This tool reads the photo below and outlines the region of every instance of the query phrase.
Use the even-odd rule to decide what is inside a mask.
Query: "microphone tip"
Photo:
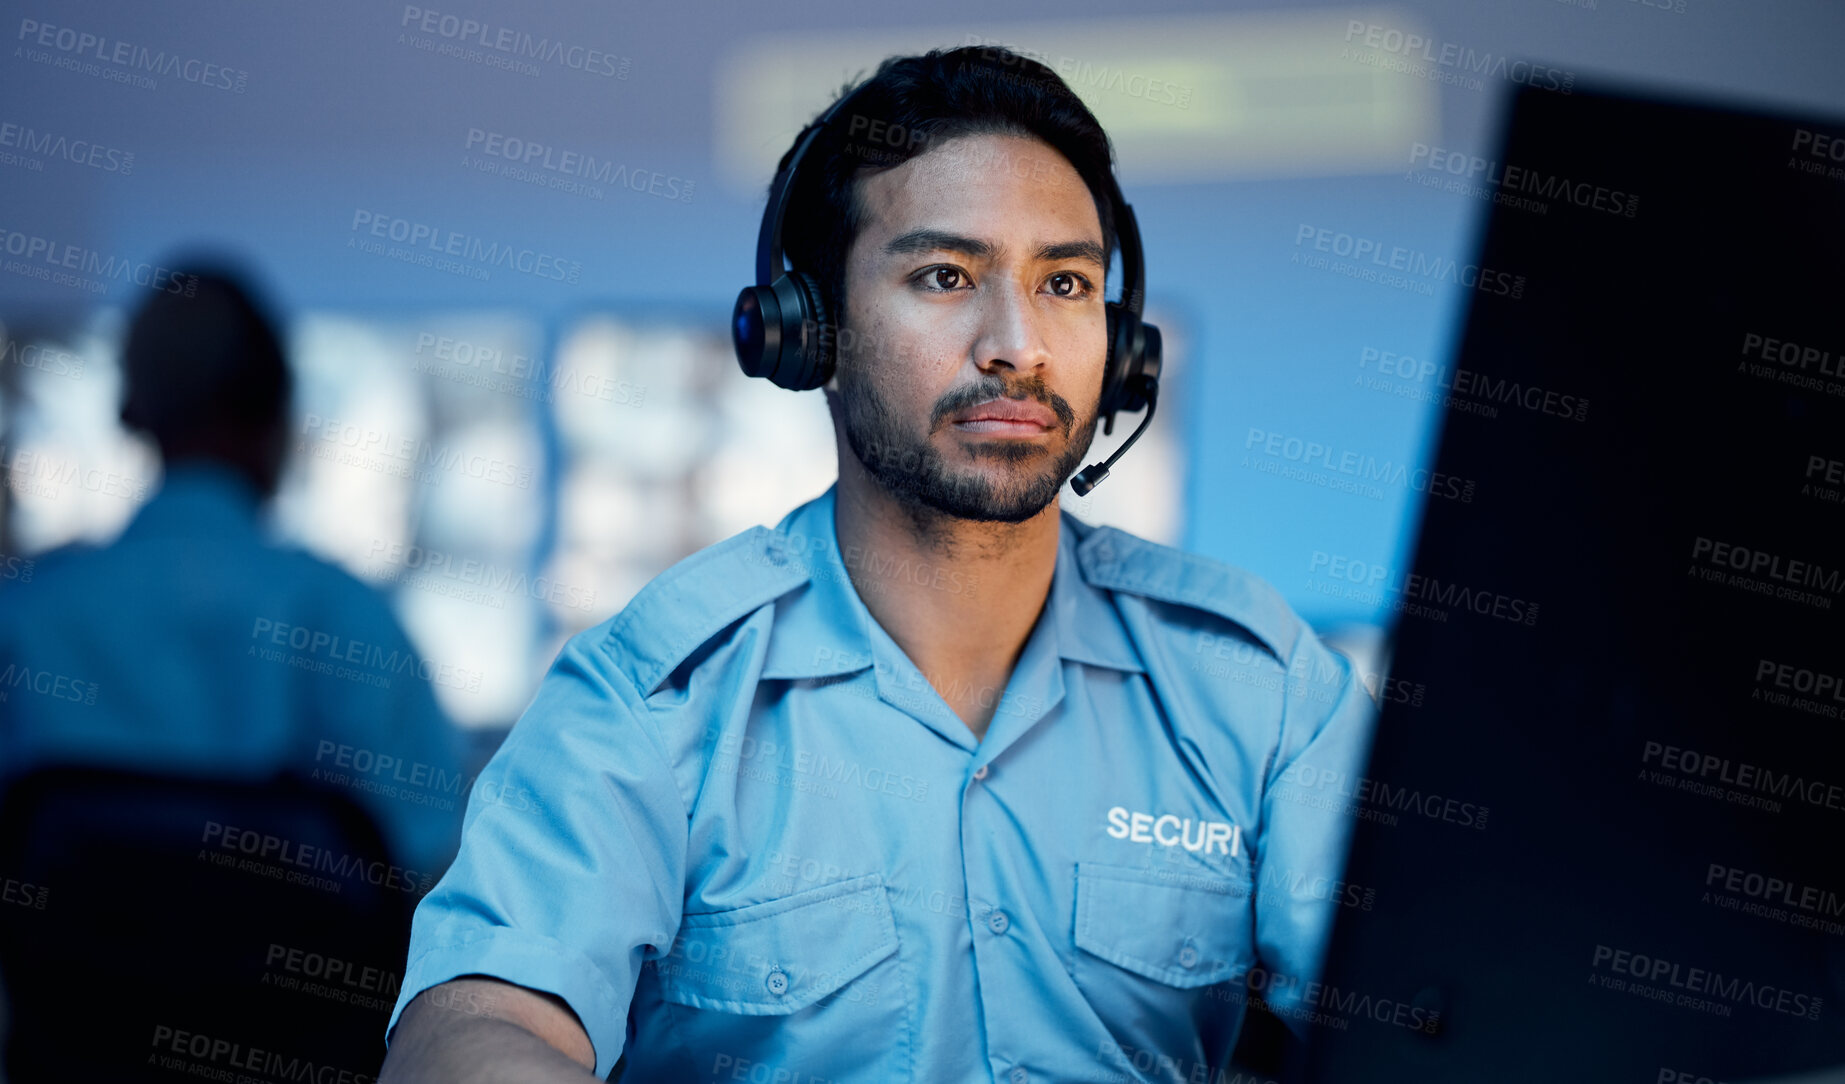
[[[1070,485],[1074,493],[1078,496],[1085,496],[1101,481],[1107,477],[1109,472],[1099,463],[1085,468],[1072,478]]]

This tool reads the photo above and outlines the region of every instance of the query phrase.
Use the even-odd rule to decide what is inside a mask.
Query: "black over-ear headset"
[[[809,272],[785,269],[781,231],[799,165],[814,142],[846,104],[858,94],[846,94],[803,132],[795,151],[772,185],[759,233],[755,285],[742,288],[733,312],[733,337],[740,366],[746,375],[765,378],[781,387],[796,391],[819,388],[832,376],[836,362],[837,327],[818,279]],[[1158,328],[1141,320],[1145,282],[1141,240],[1133,210],[1123,197],[1111,170],[1105,178],[1121,252],[1124,284],[1121,302],[1105,302],[1109,346],[1099,410],[1105,434],[1112,434],[1115,411],[1148,410],[1132,435],[1107,460],[1085,467],[1070,482],[1079,497],[1097,485],[1150,424],[1156,404],[1163,342]]]

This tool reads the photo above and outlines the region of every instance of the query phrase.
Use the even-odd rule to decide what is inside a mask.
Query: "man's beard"
[[[968,521],[1020,523],[1038,514],[1056,498],[1063,484],[1078,468],[1091,443],[1098,418],[1094,412],[1079,430],[1070,403],[1047,389],[1041,376],[1011,383],[991,375],[947,393],[935,404],[924,437],[915,437],[901,416],[881,397],[873,383],[841,371],[839,396],[847,442],[860,462],[895,500],[913,509],[926,509]],[[995,483],[976,472],[952,470],[926,436],[955,414],[997,397],[1036,400],[1052,409],[1067,440],[1062,454],[1050,459],[1039,443],[1008,439],[982,439],[978,433],[965,435],[975,458],[1020,464],[1046,459],[1040,469]]]

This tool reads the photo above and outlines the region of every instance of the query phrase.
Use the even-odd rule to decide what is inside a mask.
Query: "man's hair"
[[[817,276],[831,322],[837,327],[845,313],[845,256],[867,217],[855,184],[863,171],[893,168],[947,139],[976,134],[1008,134],[1039,139],[1061,154],[1080,176],[1094,199],[1102,230],[1105,256],[1112,259],[1116,240],[1111,198],[1113,153],[1109,139],[1089,109],[1050,67],[999,46],[969,46],[885,59],[873,75],[841,94],[855,96],[816,137],[802,162],[783,225],[784,248],[792,267]],[[777,173],[787,168],[808,125],[782,158]]]
[[[157,293],[140,309],[131,326],[123,360],[125,384],[121,418],[126,425],[151,435],[165,452],[214,433],[250,435],[284,422],[292,385],[276,323],[238,272],[210,264],[189,264],[178,281],[191,281],[192,290]]]

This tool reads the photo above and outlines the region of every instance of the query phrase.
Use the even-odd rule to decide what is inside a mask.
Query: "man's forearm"
[[[509,1082],[540,1084],[595,1084],[600,1078],[526,1027],[480,1010],[479,1003],[436,987],[416,997],[401,1015],[378,1084],[503,1084]]]

